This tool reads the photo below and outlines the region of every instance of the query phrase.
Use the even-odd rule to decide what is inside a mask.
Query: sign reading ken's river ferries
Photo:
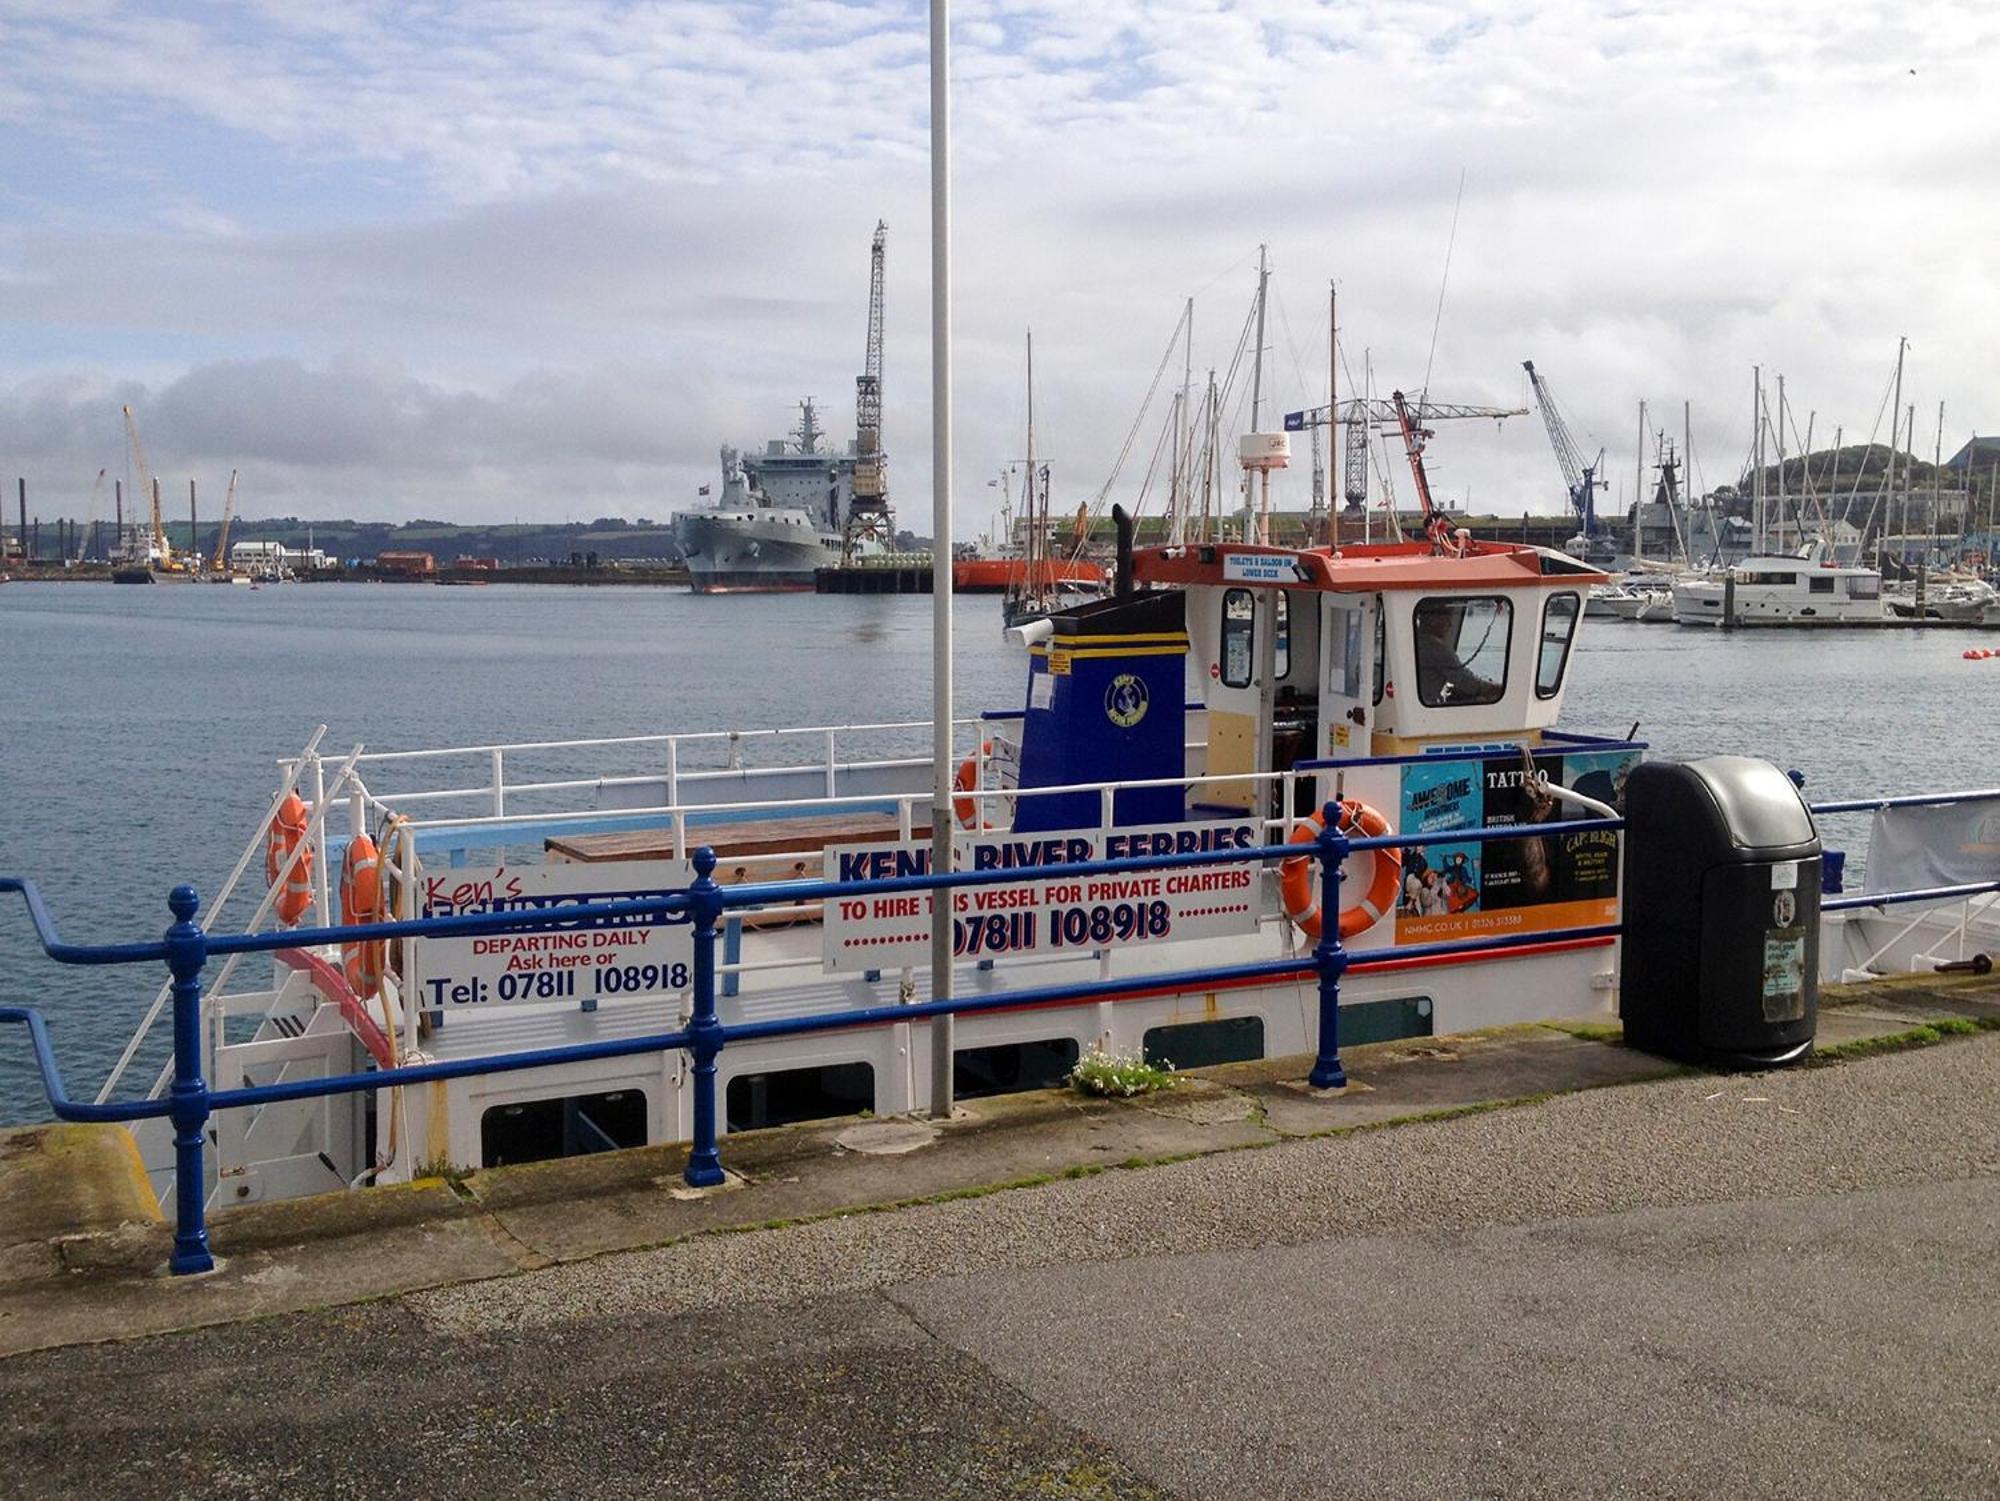
[[[600,923],[577,922],[548,929],[465,938],[425,938],[415,944],[417,1005],[433,1011],[528,1003],[589,1005],[606,998],[685,991],[692,982],[692,932],[685,914],[660,917],[637,916]],[[677,860],[440,870],[420,880],[420,915],[427,918],[490,912],[558,908],[586,902],[630,901],[682,891],[693,882],[691,867]]]
[[[1101,835],[1096,830],[957,836],[956,857],[959,870],[1020,869],[1021,879],[953,890],[955,953],[966,960],[1026,954],[1077,954],[1145,944],[1207,939],[1255,931],[1261,907],[1260,866],[1247,862],[1065,877],[1059,867],[1093,860],[1256,847],[1257,828],[1249,820],[1119,830]],[[926,964],[930,951],[931,893],[920,891],[830,899],[825,903],[824,955],[827,968],[842,971],[889,969]],[[826,847],[824,873],[828,881],[858,881],[929,873],[929,845],[903,843]]]

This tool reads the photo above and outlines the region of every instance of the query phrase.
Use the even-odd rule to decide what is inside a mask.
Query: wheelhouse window
[[[1536,693],[1538,698],[1552,698],[1560,691],[1580,611],[1580,596],[1572,591],[1553,595],[1546,601],[1542,621],[1541,643],[1536,675]]]
[[[1830,575],[1812,575],[1808,581],[1809,592],[1815,594],[1826,594],[1830,595],[1836,592],[1836,579]]]
[[[1337,600],[1328,610],[1326,636],[1327,690],[1331,693],[1350,699],[1357,699],[1361,696],[1365,663],[1363,642],[1364,606],[1360,601]]]
[[[1374,627],[1374,670],[1372,700],[1374,705],[1381,705],[1385,699],[1386,676],[1386,612],[1382,597],[1378,594],[1375,598]]]
[[[1856,599],[1875,599],[1880,597],[1881,579],[1878,575],[1857,574],[1849,576],[1849,597]]]
[[[1479,706],[1499,702],[1506,690],[1513,608],[1511,600],[1504,596],[1430,597],[1419,601],[1414,610],[1418,696],[1425,707]]]
[[[1274,595],[1274,628],[1275,632],[1274,649],[1275,656],[1274,681],[1282,681],[1290,675],[1290,646],[1289,597],[1287,593],[1280,591]]]
[[[1253,673],[1254,601],[1249,589],[1230,589],[1224,593],[1220,639],[1220,681],[1224,687],[1241,688],[1249,686]]]

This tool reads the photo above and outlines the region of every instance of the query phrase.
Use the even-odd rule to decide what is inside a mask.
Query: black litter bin
[[[1789,777],[1765,761],[1720,755],[1688,763],[1646,762],[1634,767],[1626,788],[1627,839],[1621,1001],[1626,1042],[1635,1047],[1678,1059],[1727,1067],[1758,1068],[1800,1061],[1810,1053],[1816,1026],[1822,845],[1809,812]]]

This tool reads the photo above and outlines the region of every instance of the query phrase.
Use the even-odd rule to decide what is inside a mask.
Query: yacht
[[[1678,580],[1672,588],[1674,618],[1680,624],[1754,626],[1881,626],[1893,620],[1883,604],[1881,573],[1863,566],[1831,562],[1823,542],[1809,544],[1797,556],[1753,556],[1717,573]],[[1733,587],[1733,619],[1725,620],[1726,601]]]

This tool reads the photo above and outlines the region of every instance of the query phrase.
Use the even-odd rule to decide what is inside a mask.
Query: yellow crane
[[[237,478],[237,471],[233,469],[228,483],[217,541],[209,571],[219,573],[226,571],[227,543],[234,512]]]
[[[137,480],[143,492],[149,496],[151,529],[150,560],[156,567],[172,570],[178,567],[167,541],[161,510],[157,482],[149,469],[130,405],[125,405],[122,409]]]

